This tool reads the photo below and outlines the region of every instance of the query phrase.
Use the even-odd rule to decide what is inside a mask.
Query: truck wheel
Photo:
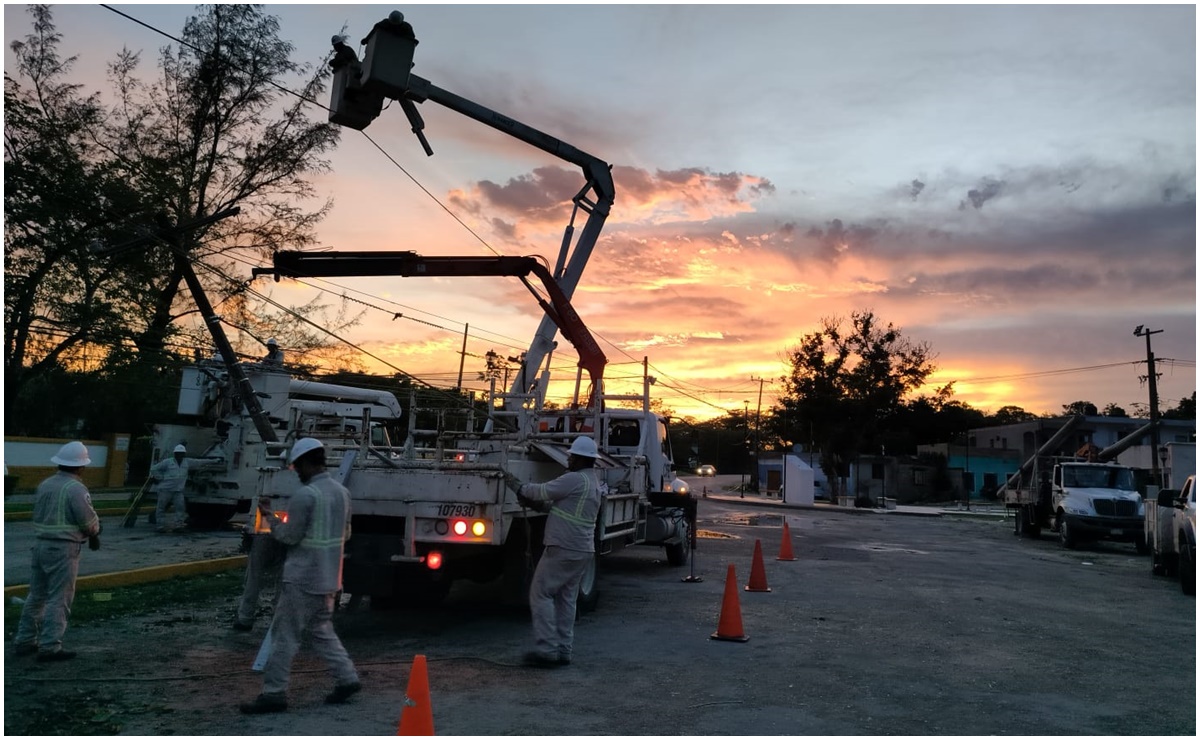
[[[1059,524],[1059,529],[1060,541],[1063,546],[1068,549],[1075,549],[1079,544],[1078,539],[1073,530],[1069,525],[1065,515],[1063,515]]]
[[[664,545],[667,561],[670,566],[682,566],[687,564],[689,552],[689,544],[685,537],[683,541],[673,544]]]
[[[188,503],[186,507],[188,524],[190,528],[200,530],[214,530],[222,528],[233,516],[236,512],[237,506],[233,504]]]
[[[1180,578],[1182,592],[1186,595],[1195,596],[1195,570],[1194,549],[1185,543],[1180,549],[1178,571]]]
[[[597,577],[597,555],[593,552],[580,582],[576,605],[576,620],[580,615],[593,611],[596,607],[599,595]]]

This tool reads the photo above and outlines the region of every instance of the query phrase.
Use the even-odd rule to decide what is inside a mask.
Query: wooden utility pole
[[[753,463],[751,475],[751,488],[756,491],[759,491],[758,469],[758,465],[760,453],[761,429],[761,408],[763,385],[766,379],[751,376],[751,380],[757,380],[760,384],[756,412],[756,416],[754,438],[754,450]]]
[[[461,352],[460,353],[460,365],[456,388],[462,389],[464,367],[466,354],[466,348],[469,328],[469,324],[464,324],[464,332]]]
[[[1152,478],[1161,490],[1165,485],[1159,465],[1158,456],[1160,437],[1158,425],[1159,418],[1157,384],[1157,376],[1155,364],[1155,357],[1151,348],[1151,335],[1161,333],[1165,330],[1151,330],[1140,324],[1134,331],[1134,336],[1144,336],[1146,340],[1147,365],[1148,369],[1147,376],[1149,392],[1151,432],[1151,456]]]

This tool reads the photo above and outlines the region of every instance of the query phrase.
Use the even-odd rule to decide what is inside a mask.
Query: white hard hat
[[[186,454],[187,450],[184,444],[177,444],[173,450],[173,453],[182,453]]]
[[[589,437],[579,437],[574,440],[569,450],[569,454],[583,457],[598,458],[599,455],[595,441]]]
[[[91,461],[86,447],[79,441],[72,441],[62,446],[56,455],[51,457],[50,461],[57,465],[68,467],[82,467],[88,465]]]
[[[298,440],[292,447],[287,459],[288,464],[292,464],[301,456],[316,449],[322,449],[323,445],[321,441],[315,438],[310,437],[306,437]]]

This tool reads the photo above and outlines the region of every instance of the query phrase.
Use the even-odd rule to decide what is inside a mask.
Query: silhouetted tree
[[[822,444],[821,466],[836,491],[836,479],[859,451],[874,445],[883,424],[897,412],[907,394],[920,387],[935,368],[932,362],[934,356],[927,343],[908,341],[892,323],[882,327],[871,311],[852,312],[848,327],[842,318],[824,318],[818,331],[805,335],[797,346],[787,352],[792,374],[783,378],[785,390],[772,412],[776,433],[785,438],[806,439],[810,428]]]
[[[1094,403],[1087,401],[1079,400],[1062,406],[1065,415],[1073,415],[1096,416],[1100,413]]]

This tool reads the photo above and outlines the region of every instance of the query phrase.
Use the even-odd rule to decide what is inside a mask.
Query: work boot
[[[325,697],[325,704],[343,704],[347,702],[351,696],[359,692],[362,688],[360,682],[356,681],[351,683],[336,685],[332,692]]]
[[[235,618],[231,626],[234,631],[245,632],[250,632],[253,628],[253,623],[245,623]]]
[[[557,667],[562,664],[559,661],[557,654],[549,655],[534,651],[531,651],[524,654],[523,659],[523,665],[531,667],[548,668]]]
[[[14,652],[14,656],[19,657],[33,655],[38,653],[38,648],[36,644],[32,643],[23,643],[15,646]]]
[[[75,651],[61,650],[50,652],[39,652],[37,659],[38,662],[55,662],[69,660],[75,658],[77,654]]]
[[[556,664],[560,666],[569,666],[572,661],[571,655],[567,653],[560,651],[557,655]]]
[[[283,712],[287,710],[287,700],[285,695],[281,694],[269,694],[261,693],[251,702],[240,703],[239,708],[242,713],[249,714],[259,714]]]

